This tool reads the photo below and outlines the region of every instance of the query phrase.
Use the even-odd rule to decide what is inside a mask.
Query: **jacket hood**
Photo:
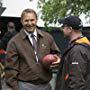
[[[86,38],[88,37],[85,37],[81,38],[75,41],[77,43],[82,44],[86,44],[90,45],[90,41]]]

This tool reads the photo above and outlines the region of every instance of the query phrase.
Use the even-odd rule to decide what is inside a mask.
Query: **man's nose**
[[[30,21],[28,21],[28,24],[31,25],[33,23]]]

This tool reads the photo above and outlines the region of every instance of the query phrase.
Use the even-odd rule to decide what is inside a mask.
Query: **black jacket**
[[[4,49],[5,51],[7,46],[7,45],[10,39],[18,33],[15,31],[9,32],[11,31],[7,31],[4,35],[0,41],[0,48]]]
[[[81,38],[75,41],[69,45],[62,57],[62,65],[60,65],[60,68],[57,76],[56,89],[57,90],[90,90],[90,43],[86,37],[82,37],[84,38]]]

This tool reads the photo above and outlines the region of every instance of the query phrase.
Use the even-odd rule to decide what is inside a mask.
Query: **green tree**
[[[85,14],[86,18],[89,17],[90,19],[90,0],[39,0],[38,3],[38,7],[41,8],[42,16],[41,17],[45,23],[46,26],[52,23],[56,23],[58,19],[71,15],[73,15],[80,16],[82,13]]]

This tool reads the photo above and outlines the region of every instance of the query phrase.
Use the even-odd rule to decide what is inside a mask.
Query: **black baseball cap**
[[[67,26],[69,26],[76,30],[80,30],[84,27],[83,26],[81,19],[76,16],[69,16],[63,19],[59,19],[58,21],[61,25],[62,23],[62,27]]]

